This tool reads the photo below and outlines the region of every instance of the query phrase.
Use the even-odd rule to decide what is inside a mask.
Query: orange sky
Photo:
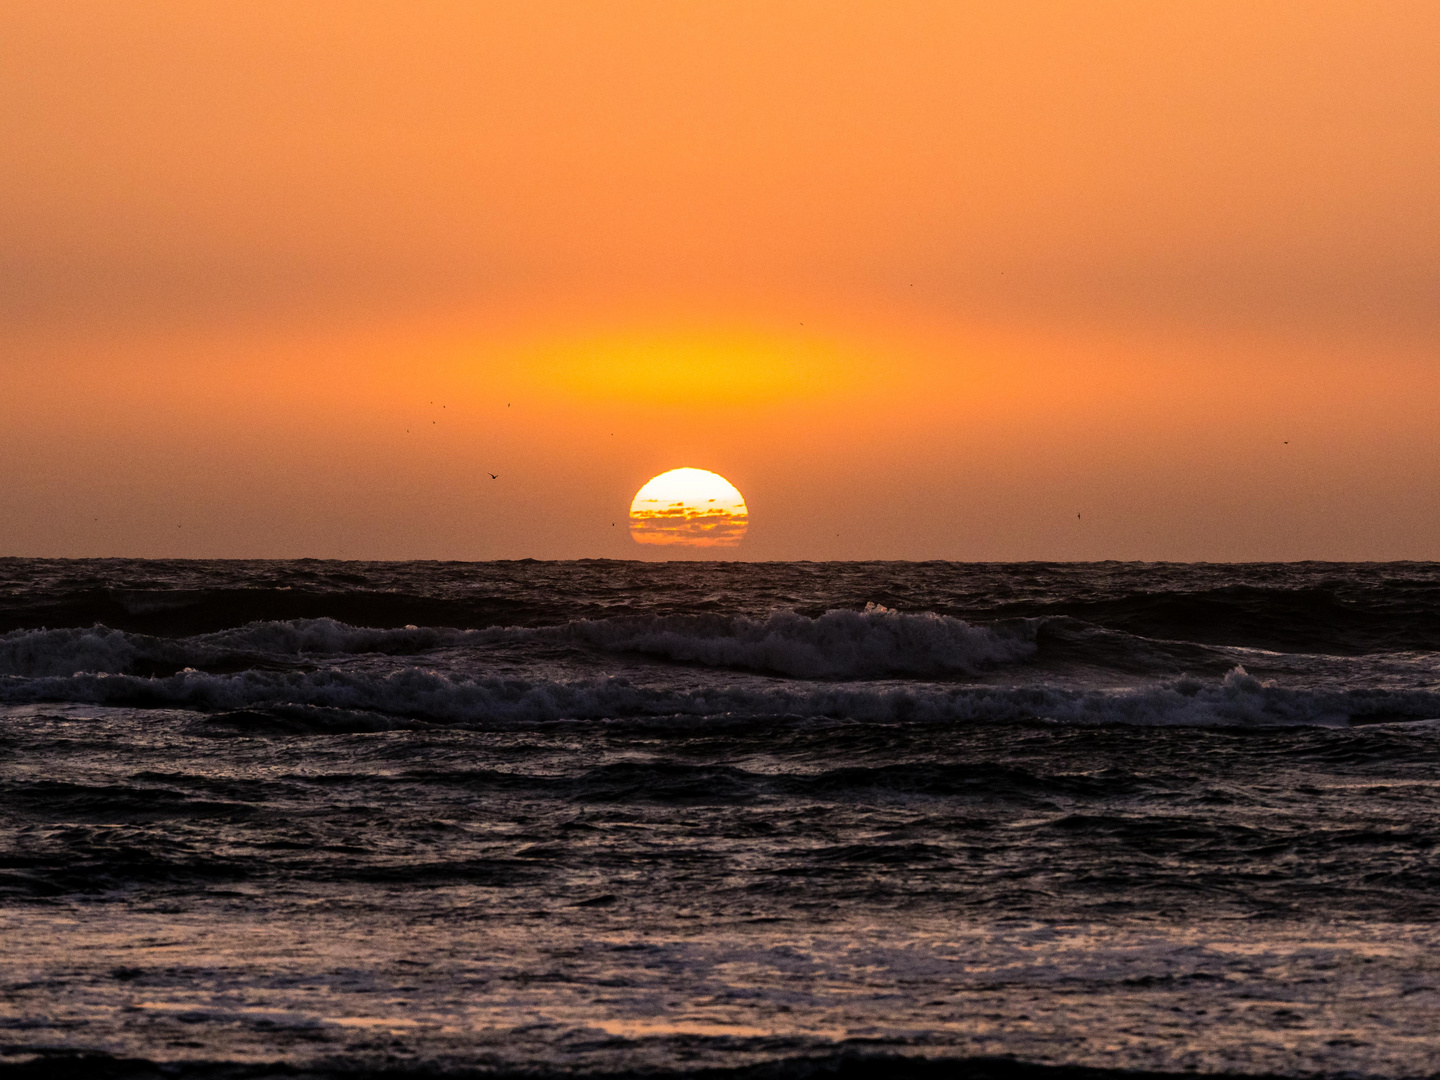
[[[751,513],[739,558],[1440,558],[1440,8],[1429,2],[870,2],[408,2],[62,3],[7,2],[0,88],[0,554],[414,557],[642,557],[623,524],[632,495],[650,475],[682,465],[718,471],[741,488]]]

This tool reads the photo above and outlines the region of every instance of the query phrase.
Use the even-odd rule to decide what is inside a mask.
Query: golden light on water
[[[739,491],[724,478],[713,472],[689,467],[670,470],[651,479],[635,495],[629,514],[632,538],[638,543],[648,545],[699,547],[732,547],[739,543],[748,529],[748,509]]]

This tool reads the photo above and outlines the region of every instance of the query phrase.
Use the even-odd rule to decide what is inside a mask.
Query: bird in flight
[[[492,480],[498,479],[498,475],[496,474],[491,473],[489,474]]]

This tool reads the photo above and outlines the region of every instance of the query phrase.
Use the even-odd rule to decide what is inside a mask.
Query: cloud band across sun
[[[706,548],[733,547],[739,543],[748,529],[748,509],[739,491],[719,474],[695,468],[680,468],[658,475],[644,485],[634,497],[629,516],[632,537],[638,544]]]

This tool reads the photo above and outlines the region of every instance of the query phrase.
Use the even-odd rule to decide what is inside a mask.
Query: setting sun
[[[678,468],[653,477],[635,495],[629,514],[632,538],[639,544],[702,547],[730,547],[739,543],[748,528],[748,509],[739,491],[719,474],[695,468]]]

